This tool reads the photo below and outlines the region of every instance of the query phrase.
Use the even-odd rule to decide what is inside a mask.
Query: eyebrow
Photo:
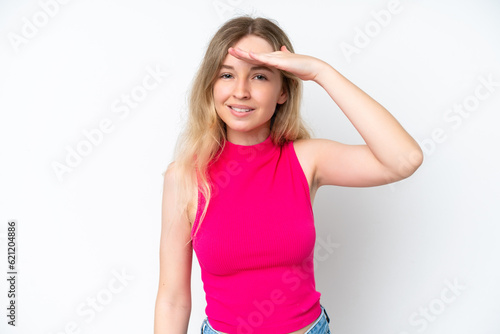
[[[251,66],[251,71],[255,71],[262,70],[268,71],[272,73],[274,73],[269,67],[263,66],[253,66],[252,68]],[[222,65],[221,68],[232,70],[234,70],[234,67],[232,66],[226,65]]]

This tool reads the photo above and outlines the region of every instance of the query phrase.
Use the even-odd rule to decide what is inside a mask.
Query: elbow
[[[415,163],[415,172],[422,164],[424,159],[424,155],[422,149],[418,146],[416,150],[415,151],[416,160]]]
[[[414,149],[406,153],[403,157],[399,159],[399,162],[396,169],[397,170],[396,174],[399,179],[404,179],[410,176],[421,166],[423,162],[424,156],[423,152],[419,146],[417,145]]]
[[[161,312],[165,312],[166,310],[170,310],[170,311],[174,310],[177,312],[186,312],[190,313],[192,306],[191,296],[181,297],[176,297],[174,296],[170,297],[158,292],[155,304],[155,308]]]

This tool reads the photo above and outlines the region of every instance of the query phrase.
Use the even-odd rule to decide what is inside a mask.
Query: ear
[[[288,97],[288,94],[285,88],[286,87],[282,87],[280,94],[278,98],[277,104],[282,104],[286,102]]]

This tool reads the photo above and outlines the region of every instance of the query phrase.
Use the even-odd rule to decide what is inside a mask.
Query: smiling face
[[[271,119],[276,109],[277,105],[285,102],[288,94],[283,90],[281,74],[276,68],[268,67],[252,64],[236,58],[228,54],[224,60],[218,74],[213,87],[214,102],[217,113],[226,125],[227,133],[227,140],[234,144],[245,145],[250,145],[259,143],[266,139],[270,132]],[[233,47],[257,53],[274,51],[271,45],[263,38],[253,35],[247,35],[238,41]]]

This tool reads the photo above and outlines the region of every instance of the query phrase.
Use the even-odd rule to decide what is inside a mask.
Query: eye
[[[223,79],[228,79],[232,78],[232,75],[228,73],[224,73],[219,76],[219,77]]]
[[[258,74],[253,77],[256,78],[258,80],[267,80],[267,79],[264,75]]]

